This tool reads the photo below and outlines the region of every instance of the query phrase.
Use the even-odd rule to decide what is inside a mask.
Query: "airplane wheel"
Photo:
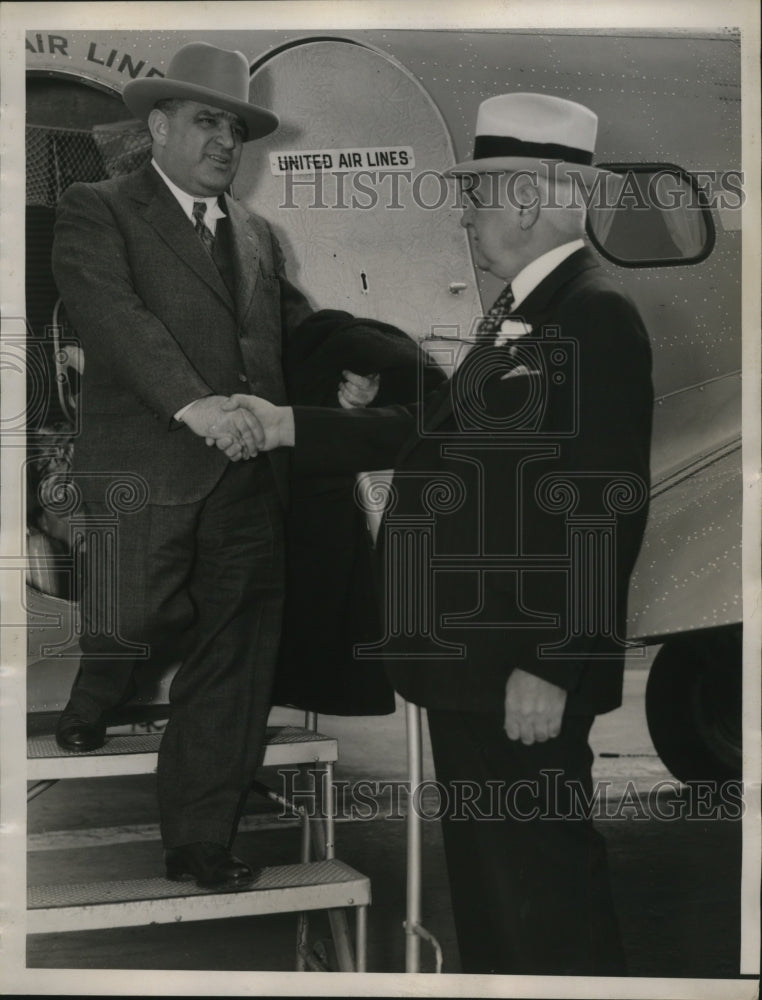
[[[674,637],[666,642],[655,659],[649,675],[646,692],[646,712],[649,731],[659,757],[674,776],[683,782],[712,780],[721,781],[741,779],[742,769],[741,712],[742,694],[742,630],[739,625],[700,633]]]

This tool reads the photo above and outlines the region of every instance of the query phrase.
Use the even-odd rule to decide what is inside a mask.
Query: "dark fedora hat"
[[[265,136],[278,127],[279,119],[273,112],[249,103],[248,99],[250,75],[248,62],[244,54],[239,51],[226,50],[204,42],[194,42],[184,46],[173,56],[164,77],[142,78],[131,81],[124,87],[122,97],[129,110],[138,118],[146,121],[157,100],[176,98],[194,101],[236,114],[246,123],[248,130],[247,141]]]

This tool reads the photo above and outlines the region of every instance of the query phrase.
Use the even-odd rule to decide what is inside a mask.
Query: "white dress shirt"
[[[156,161],[152,159],[151,164],[162,179],[178,202],[191,223],[195,226],[195,220],[193,216],[193,206],[195,202],[203,202],[207,205],[204,221],[214,236],[218,219],[226,217],[226,213],[222,209],[216,196],[203,198],[188,194],[171,181],[169,177],[163,172]]]
[[[514,296],[514,302],[511,312],[515,312],[522,301],[554,270],[568,257],[585,246],[584,241],[580,238],[554,248],[531,262],[522,269],[511,282],[511,286]]]
[[[151,164],[176,199],[189,220],[195,226],[196,221],[193,215],[193,207],[195,202],[203,201],[207,207],[204,219],[204,223],[214,236],[216,230],[217,221],[227,216],[222,209],[216,196],[203,198],[191,195],[181,189],[165,174],[156,161],[152,159]],[[177,411],[173,416],[176,421],[181,422],[184,415],[198,400],[194,400]]]

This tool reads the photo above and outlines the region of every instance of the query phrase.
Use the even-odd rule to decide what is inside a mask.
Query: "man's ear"
[[[519,209],[519,225],[522,230],[528,230],[536,223],[540,213],[540,189],[527,174],[518,178],[515,188],[515,194]]]
[[[148,125],[153,141],[160,146],[166,145],[169,123],[168,116],[161,110],[154,108],[149,114],[148,121]]]
[[[540,209],[539,198],[534,205],[523,207],[520,212],[520,219],[519,223],[521,230],[525,231],[531,229],[536,223],[539,217]]]

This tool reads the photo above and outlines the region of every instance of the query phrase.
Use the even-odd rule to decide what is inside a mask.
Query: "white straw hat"
[[[592,165],[598,124],[597,115],[585,106],[569,100],[545,94],[518,92],[491,97],[482,102],[478,110],[473,158],[455,165],[445,173],[452,175],[508,171],[537,168],[538,163],[553,162],[563,169],[575,168],[584,178],[607,172]]]

